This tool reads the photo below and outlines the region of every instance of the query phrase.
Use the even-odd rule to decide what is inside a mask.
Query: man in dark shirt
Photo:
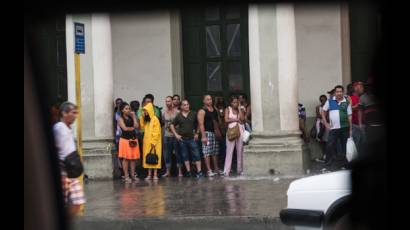
[[[173,133],[179,144],[182,157],[184,161],[185,166],[187,170],[185,176],[188,177],[194,175],[191,171],[189,159],[189,151],[192,155],[192,160],[194,161],[197,168],[197,177],[203,177],[204,175],[201,169],[201,160],[199,150],[195,140],[198,140],[197,117],[196,113],[194,111],[190,111],[189,103],[187,100],[183,100],[181,104],[181,110],[175,118],[172,123],[170,128]]]
[[[364,136],[364,142],[374,143],[380,140],[380,136],[382,136],[384,131],[384,127],[383,125],[381,111],[373,93],[369,89],[365,90],[365,86],[363,82],[356,82],[354,85],[355,90],[359,96],[359,114],[358,112],[359,125],[362,130],[364,130],[365,135]]]
[[[205,162],[207,169],[207,176],[212,177],[218,174],[223,176],[223,171],[219,170],[218,164],[218,160],[219,148],[218,142],[221,138],[221,133],[218,124],[219,118],[217,110],[213,107],[212,98],[210,95],[203,95],[203,101],[204,105],[198,112],[198,119],[199,127],[201,134],[202,148],[202,152],[204,156]],[[210,163],[212,157],[214,167],[214,171],[213,173]]]

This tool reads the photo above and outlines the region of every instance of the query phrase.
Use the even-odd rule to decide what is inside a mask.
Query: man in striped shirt
[[[346,147],[347,139],[352,136],[352,108],[350,102],[348,98],[344,96],[344,90],[343,86],[339,85],[334,88],[335,90],[335,96],[329,98],[323,107],[323,110],[321,115],[324,122],[326,128],[330,129],[328,140],[326,148],[326,159],[325,166],[331,168],[335,165],[332,164],[335,162],[336,154],[336,148],[337,140],[339,140],[342,146],[343,160],[345,164],[347,162],[346,155]],[[326,121],[326,113],[329,113],[329,118],[330,124]]]

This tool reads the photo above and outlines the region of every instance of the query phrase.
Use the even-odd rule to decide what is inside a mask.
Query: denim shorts
[[[201,160],[200,156],[199,149],[194,139],[183,139],[179,141],[178,141],[180,148],[180,152],[184,161],[189,161],[189,153],[193,154],[192,155],[192,160],[195,161],[199,161]]]

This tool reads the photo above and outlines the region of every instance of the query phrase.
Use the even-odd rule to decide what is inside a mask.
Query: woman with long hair
[[[136,164],[136,160],[140,159],[140,153],[138,141],[135,130],[139,127],[139,123],[137,119],[134,111],[131,111],[130,106],[125,101],[120,105],[119,109],[121,113],[121,117],[118,119],[118,123],[121,129],[121,136],[119,142],[119,157],[123,159],[122,164],[126,183],[130,183],[131,181],[128,170],[128,164],[130,164],[130,168],[132,180],[136,180],[137,178],[135,174]]]
[[[232,162],[233,152],[236,146],[237,160],[237,174],[242,176],[243,168],[243,142],[241,137],[244,130],[245,115],[243,110],[240,109],[239,104],[239,99],[235,96],[231,96],[229,100],[229,105],[225,110],[225,121],[228,126],[228,131],[226,138],[226,153],[224,171],[224,176],[229,176]],[[234,139],[230,139],[229,135],[230,129],[234,129],[239,125],[239,135]]]

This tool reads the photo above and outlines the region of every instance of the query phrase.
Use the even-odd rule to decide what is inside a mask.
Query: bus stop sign
[[[82,54],[86,53],[85,52],[85,35],[84,24],[80,23],[74,23],[75,35],[75,53]]]

